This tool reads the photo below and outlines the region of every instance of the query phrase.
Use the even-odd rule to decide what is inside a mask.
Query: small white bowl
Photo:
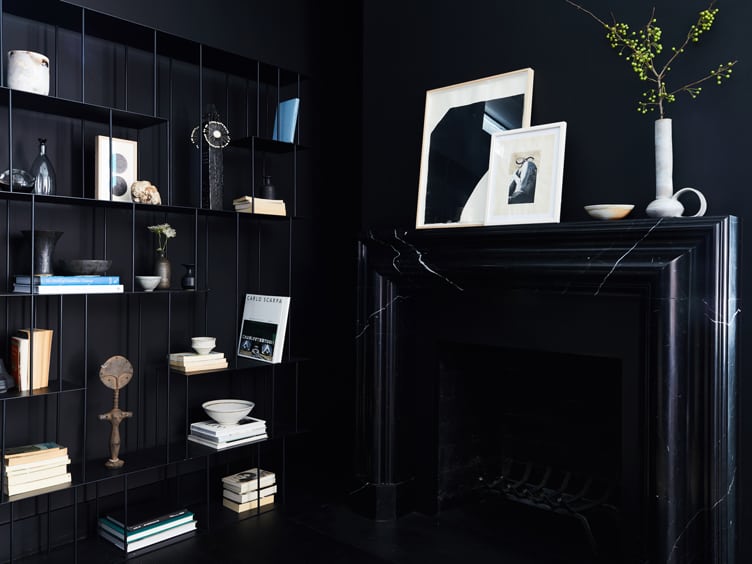
[[[237,423],[244,417],[249,414],[255,405],[255,403],[250,401],[233,399],[222,399],[204,402],[202,406],[207,415],[216,422],[225,425],[233,425]]]
[[[198,354],[207,354],[215,348],[216,344],[216,337],[192,337],[191,341],[192,347]]]
[[[159,283],[161,278],[158,276],[135,276],[136,280],[144,291],[149,292],[153,291]]]
[[[597,219],[602,219],[611,220],[624,218],[631,212],[634,207],[632,204],[599,204],[597,205],[588,205],[584,207],[588,214]]]

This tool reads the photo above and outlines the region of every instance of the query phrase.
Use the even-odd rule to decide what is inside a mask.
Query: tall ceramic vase
[[[688,187],[683,188],[674,193],[673,182],[672,120],[668,118],[656,119],[654,132],[656,179],[656,198],[646,208],[647,215],[654,217],[675,217],[682,216],[684,208],[678,198],[681,194],[689,192],[695,193],[700,202],[699,210],[692,217],[705,215],[707,204],[704,195],[696,189]]]
[[[155,275],[160,277],[160,281],[156,288],[165,290],[170,289],[171,283],[171,265],[169,260],[163,251],[159,251],[155,263]]]
[[[30,252],[33,247],[33,270],[35,275],[44,276],[53,275],[53,257],[56,244],[59,239],[64,233],[60,231],[38,230],[33,230],[33,242],[32,242],[32,230],[22,230],[25,252]]]

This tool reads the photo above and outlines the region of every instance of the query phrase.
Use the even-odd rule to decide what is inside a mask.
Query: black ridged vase
[[[53,275],[53,257],[56,244],[63,232],[59,231],[37,230],[33,230],[33,273],[36,275]],[[32,252],[32,230],[22,230],[22,234],[24,238],[24,254]]]

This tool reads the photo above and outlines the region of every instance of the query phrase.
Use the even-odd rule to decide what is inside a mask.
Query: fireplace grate
[[[501,474],[489,480],[481,480],[479,489],[488,494],[500,495],[509,500],[543,510],[576,518],[582,526],[594,555],[599,554],[598,545],[590,521],[591,514],[597,511],[601,521],[603,513],[617,522],[619,510],[613,501],[616,489],[616,485],[601,477],[583,475],[530,461],[520,461],[507,458],[503,460]]]

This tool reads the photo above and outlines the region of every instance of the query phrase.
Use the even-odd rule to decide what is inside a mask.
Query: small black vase
[[[186,268],[186,272],[181,280],[181,285],[183,289],[188,290],[195,290],[195,275],[194,270],[195,264],[189,264],[185,263],[182,265]]]

